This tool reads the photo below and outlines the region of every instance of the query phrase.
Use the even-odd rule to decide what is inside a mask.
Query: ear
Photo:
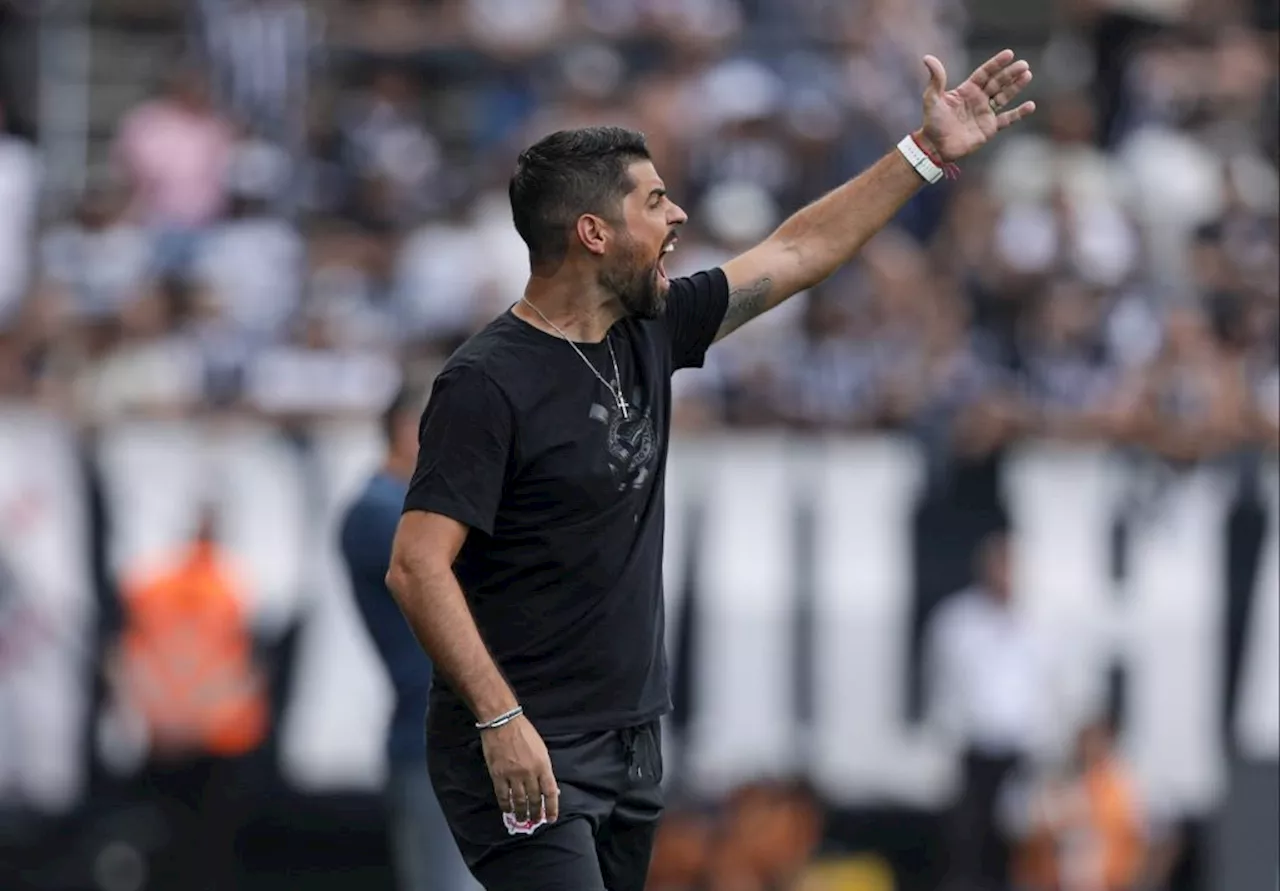
[[[612,235],[612,230],[608,223],[602,218],[592,214],[583,214],[577,219],[576,226],[577,238],[590,253],[598,255],[604,255],[608,243]]]

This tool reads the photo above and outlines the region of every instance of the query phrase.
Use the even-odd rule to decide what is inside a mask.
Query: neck
[[[530,279],[523,296],[523,301],[514,307],[513,312],[525,322],[547,333],[558,336],[561,332],[571,340],[582,343],[598,343],[604,340],[611,326],[626,314],[616,297],[604,291],[593,277],[575,276],[559,273],[555,276],[544,278],[536,276]]]

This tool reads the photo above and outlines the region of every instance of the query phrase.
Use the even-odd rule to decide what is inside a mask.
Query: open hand
[[[513,814],[517,821],[538,823],[542,819],[554,823],[559,817],[559,793],[547,747],[527,717],[521,716],[503,726],[481,732],[483,752],[499,806],[504,813]]]
[[[953,162],[974,152],[1002,130],[1035,112],[1035,104],[1029,101],[1009,109],[1011,101],[1033,80],[1030,65],[1024,60],[1016,60],[1013,50],[1004,50],[986,62],[953,90],[946,90],[947,74],[941,62],[932,55],[924,56],[924,63],[930,74],[930,81],[923,95],[924,109],[923,140],[945,162]]]

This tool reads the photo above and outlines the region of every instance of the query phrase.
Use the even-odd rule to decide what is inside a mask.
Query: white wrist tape
[[[935,163],[918,145],[912,135],[909,134],[896,146],[908,162],[925,181],[931,184],[939,182],[944,176],[944,170]]]

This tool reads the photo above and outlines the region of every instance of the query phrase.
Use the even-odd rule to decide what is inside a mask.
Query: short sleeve
[[[671,343],[673,370],[703,366],[707,350],[714,340],[725,315],[728,304],[728,282],[723,270],[715,269],[697,273],[689,277],[671,281],[665,315],[665,320]]]
[[[440,513],[491,536],[501,498],[512,437],[511,407],[492,381],[483,372],[466,368],[447,369],[437,378],[421,421],[418,462],[405,499],[404,510]]]

